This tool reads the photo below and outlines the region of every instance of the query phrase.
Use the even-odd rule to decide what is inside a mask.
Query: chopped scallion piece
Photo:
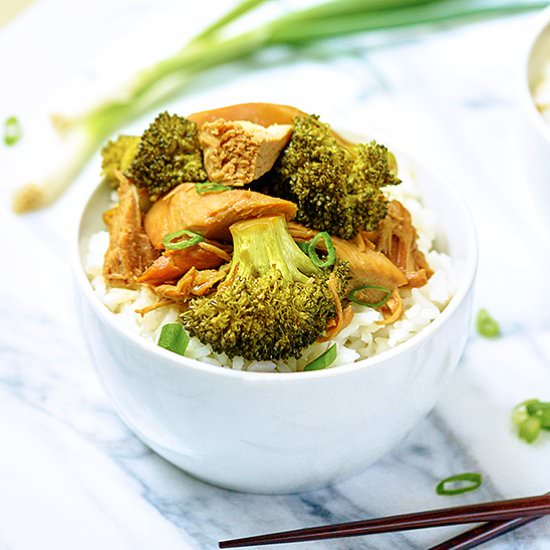
[[[486,338],[495,338],[500,336],[501,332],[499,323],[490,315],[486,309],[480,309],[477,315],[476,320],[476,325],[478,333],[482,336]]]
[[[11,116],[6,119],[4,126],[4,143],[8,146],[13,146],[21,139],[22,135],[22,129],[19,121],[16,116]]]
[[[550,402],[544,402],[537,399],[529,399],[515,406],[512,411],[512,420],[518,427],[518,436],[528,443],[533,443],[538,437],[542,429],[550,430]]]
[[[356,304],[373,308],[379,308],[385,305],[391,296],[392,290],[382,286],[374,285],[365,285],[354,289],[350,292],[348,297],[350,301],[356,303]],[[369,289],[378,290],[387,293],[382,299],[377,302],[373,303],[367,302],[362,301],[355,298],[355,294],[360,291],[365,290],[371,290]]]
[[[184,229],[165,236],[162,240],[162,242],[166,249],[171,250],[178,250],[191,247],[205,240],[201,235],[189,230]],[[173,243],[174,239],[177,239],[185,235],[190,239],[180,240]]]
[[[164,325],[163,326],[158,341],[158,345],[168,350],[181,355],[184,355],[186,349],[190,338],[183,328],[179,323],[169,323]]]
[[[197,193],[202,194],[222,192],[231,190],[231,187],[217,183],[213,182],[201,182],[195,184],[195,189]]]
[[[308,255],[316,267],[323,268],[334,265],[336,258],[336,252],[330,236],[327,232],[324,231],[317,234],[310,242],[308,246]],[[327,256],[324,261],[319,258],[316,249],[317,243],[322,239],[324,240],[327,250]]]
[[[445,496],[449,496],[462,494],[476,490],[482,485],[482,476],[478,473],[464,473],[449,477],[441,481],[436,487],[437,494]],[[446,484],[453,484],[453,486],[457,484],[462,486],[447,489]]]
[[[328,349],[315,359],[309,363],[304,367],[304,371],[322,370],[327,367],[334,362],[337,356],[337,349],[336,344],[332,344]]]
[[[539,418],[534,416],[528,416],[519,426],[518,434],[520,438],[524,440],[528,443],[533,443],[538,437],[540,433],[541,429],[541,422]]]

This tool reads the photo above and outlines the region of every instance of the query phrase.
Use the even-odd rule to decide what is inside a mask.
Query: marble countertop
[[[18,218],[8,210],[11,191],[48,160],[46,115],[56,106],[89,96],[105,75],[122,75],[182,43],[186,33],[180,29],[193,3],[167,0],[106,0],[79,2],[53,0],[36,3],[0,32],[0,121],[15,113],[21,119],[25,138],[12,150],[0,145],[0,281],[0,550],[68,549],[214,549],[217,540],[257,533],[544,492],[550,489],[550,432],[530,446],[517,439],[508,414],[515,403],[533,397],[550,400],[550,297],[548,282],[550,231],[529,192],[522,148],[524,127],[517,101],[520,58],[534,15],[524,15],[491,22],[355,38],[297,52],[278,51],[245,64],[238,64],[216,71],[167,107],[185,113],[211,106],[251,100],[270,101],[299,105],[338,125],[385,133],[456,181],[471,207],[480,238],[480,263],[475,308],[486,307],[502,324],[503,336],[494,342],[480,338],[473,329],[462,361],[437,406],[398,447],[365,472],[336,486],[304,494],[284,496],[245,495],[222,490],[192,479],[150,451],[124,425],[113,410],[94,373],[73,311],[68,254],[79,203],[96,182],[99,164],[96,158],[59,202],[47,210]],[[311,548],[425,548],[461,530],[449,528],[311,544]],[[550,519],[543,519],[489,544],[487,549],[550,549]],[[465,471],[481,471],[485,481],[478,492],[453,498],[436,496],[434,487],[441,478]],[[141,43],[140,32],[163,27],[152,49]],[[214,12],[219,0],[193,16],[198,26]],[[141,119],[127,129],[136,131],[145,124]]]

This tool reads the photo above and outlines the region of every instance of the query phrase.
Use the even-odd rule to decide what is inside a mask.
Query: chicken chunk
[[[271,169],[279,155],[290,139],[292,132],[292,126],[288,124],[275,124],[265,127],[245,120],[235,121],[217,119],[217,120],[203,124],[199,132],[199,139],[204,157],[204,164],[210,181],[236,186],[243,186],[256,180]]]
[[[104,278],[110,285],[118,287],[131,287],[135,286],[137,279],[143,272],[156,258],[158,254],[154,249],[142,226],[142,214],[139,207],[139,199],[136,187],[128,181],[126,177],[121,176],[118,190],[119,202],[116,206],[104,214],[104,219],[109,231],[109,246],[105,254],[103,269]]]
[[[347,240],[336,237],[331,237],[338,260],[349,262],[350,268],[351,286],[356,287],[366,285],[378,285],[392,290],[407,284],[407,279],[400,269],[395,265],[383,254],[375,250],[373,245],[360,233],[353,240]],[[296,241],[309,241],[319,232],[308,228],[292,221],[288,226],[291,234]],[[320,240],[319,248],[324,248],[324,241]]]
[[[218,241],[231,241],[230,225],[241,220],[277,215],[284,215],[287,220],[292,219],[296,212],[296,205],[292,202],[248,190],[236,189],[228,191],[202,194],[197,192],[193,183],[183,183],[159,200],[155,202],[146,215],[144,221],[145,229],[151,241],[156,248],[163,248],[162,240],[166,235],[183,229],[187,229],[198,233],[207,239]]]

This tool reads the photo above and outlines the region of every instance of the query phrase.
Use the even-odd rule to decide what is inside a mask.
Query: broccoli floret
[[[123,173],[128,169],[134,158],[137,150],[140,139],[138,136],[121,135],[115,140],[111,140],[101,149],[102,161],[102,175],[105,181],[114,188],[118,188],[119,180],[115,173],[119,172]]]
[[[239,222],[231,226],[234,248],[231,270],[214,295],[192,301],[188,310],[182,314],[183,324],[190,334],[211,345],[215,352],[224,352],[230,357],[239,356],[253,360],[274,360],[300,356],[302,351],[325,334],[328,321],[335,316],[336,308],[328,285],[329,277],[336,276],[339,282],[346,279],[350,268],[345,264],[339,264],[334,276],[316,267],[307,255],[303,253],[291,237],[283,217],[270,217]]]
[[[139,187],[146,189],[151,200],[155,200],[180,183],[206,181],[207,175],[203,166],[202,155],[198,139],[197,127],[194,122],[177,115],[173,115],[163,112],[157,116],[153,122],[142,135],[134,160],[127,171],[127,175]]]
[[[395,159],[385,147],[374,142],[349,146],[342,145],[334,136],[329,126],[321,122],[316,115],[294,118],[294,128],[291,140],[282,153],[267,179],[270,192],[297,203],[298,211],[295,220],[311,228],[327,231],[331,234],[347,239],[354,237],[361,230],[374,230],[387,211],[387,201],[381,189],[385,186],[401,183],[395,174]]]

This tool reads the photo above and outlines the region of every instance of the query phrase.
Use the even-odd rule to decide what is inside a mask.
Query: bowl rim
[[[529,68],[536,44],[545,32],[550,34],[550,5],[537,15],[533,24],[529,26],[530,31],[529,36],[523,51],[521,67],[522,73],[521,77],[520,98],[523,110],[532,126],[542,135],[544,139],[550,143],[550,124],[544,120],[543,116],[538,110],[529,83]],[[550,64],[550,55],[548,61]]]
[[[478,244],[474,221],[465,199],[453,184],[451,179],[437,170],[433,170],[429,165],[396,145],[395,140],[384,137],[383,141],[398,159],[401,155],[410,163],[429,173],[443,185],[452,198],[456,207],[461,210],[466,226],[461,228],[466,244],[466,256],[457,289],[446,307],[435,320],[405,341],[390,349],[368,358],[331,368],[313,371],[271,372],[243,371],[202,362],[192,358],[181,356],[160,347],[135,331],[116,321],[115,315],[101,302],[93,290],[80,257],[80,238],[83,215],[101,184],[96,185],[85,199],[79,211],[76,226],[76,236],[71,247],[71,261],[74,283],[85,297],[96,314],[112,329],[138,346],[144,353],[157,354],[174,367],[180,368],[184,366],[193,369],[199,369],[201,373],[232,377],[246,381],[269,381],[278,380],[300,382],[307,379],[322,378],[349,374],[355,371],[374,367],[402,355],[419,346],[437,332],[441,326],[447,322],[467,297],[474,283],[478,262]],[[336,128],[339,133],[355,136],[363,135],[352,129],[344,128]]]

